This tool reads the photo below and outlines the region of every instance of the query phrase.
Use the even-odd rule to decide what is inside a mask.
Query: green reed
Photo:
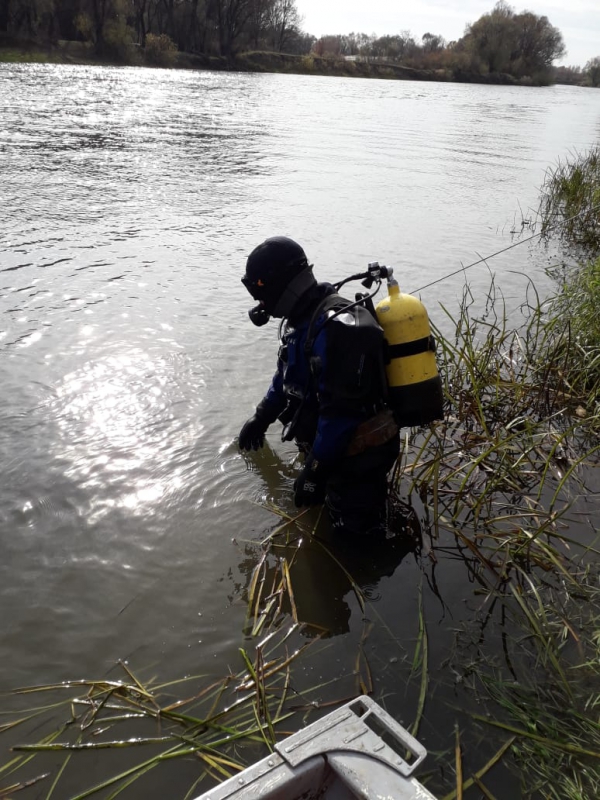
[[[600,146],[595,146],[586,152],[574,154],[547,171],[542,189],[542,194],[539,212],[542,224],[542,232],[558,236],[570,246],[581,248],[591,256],[598,256],[600,252]]]
[[[36,783],[40,783],[39,797],[61,796],[60,781],[75,752],[132,749],[152,753],[125,770],[72,795],[75,800],[110,791],[110,797],[115,797],[153,769],[169,760],[193,757],[198,760],[198,778],[190,792],[207,776],[218,782],[245,768],[234,750],[239,741],[273,744],[276,730],[293,713],[285,708],[290,690],[291,663],[302,653],[302,647],[287,653],[285,644],[294,631],[293,627],[274,631],[255,645],[254,659],[244,650],[240,650],[243,669],[220,680],[210,681],[207,676],[197,676],[162,684],[153,680],[141,681],[126,664],[120,664],[120,679],[78,680],[14,690],[13,694],[31,697],[50,696],[53,703],[28,710],[2,727],[4,731],[24,727],[26,740],[32,739],[31,722],[43,727],[53,726],[54,730],[38,739],[11,746],[15,755],[0,767],[0,798]],[[63,759],[60,768],[53,762],[53,782],[48,771],[31,778],[32,758],[49,753]],[[56,716],[59,712],[66,721],[56,729]],[[149,722],[155,733],[148,736]]]
[[[577,412],[582,416],[598,414],[600,407],[600,316],[598,312],[600,301],[600,257],[573,270],[563,279],[559,292],[551,300],[542,321],[543,331],[542,351],[547,354],[548,369],[553,365],[553,371],[548,375],[548,380],[571,408],[578,403]]]
[[[405,435],[403,451],[394,474],[394,490],[422,503],[433,550],[451,536],[490,609],[500,603],[503,616],[511,619],[510,635],[503,638],[507,658],[504,671],[485,660],[471,669],[474,693],[482,699],[492,700],[490,718],[475,717],[516,737],[510,748],[512,760],[523,773],[523,796],[579,798],[595,796],[600,782],[600,662],[598,648],[597,581],[598,531],[593,508],[585,518],[579,509],[581,498],[593,497],[598,488],[600,402],[598,364],[600,333],[597,310],[599,261],[581,269],[552,299],[542,305],[531,285],[520,325],[510,326],[502,298],[493,281],[482,311],[475,313],[472,293],[467,287],[457,315],[444,311],[454,332],[445,336],[437,329],[439,371],[443,377],[446,405],[444,421]],[[535,781],[524,778],[535,764]],[[457,744],[456,769],[462,769]],[[586,541],[578,541],[583,529]]]
[[[523,796],[539,794],[550,800],[587,800],[600,795],[600,633],[600,590],[588,587],[590,603],[584,605],[572,601],[568,610],[570,633],[565,630],[567,608],[559,606],[555,609],[548,607],[543,610],[546,637],[564,641],[567,635],[574,635],[578,657],[564,658],[567,684],[555,680],[556,673],[549,669],[541,680],[538,672],[535,679],[524,670],[517,680],[509,680],[493,671],[476,674],[477,692],[495,708],[493,716],[474,715],[475,721],[513,735],[513,756],[521,771]]]

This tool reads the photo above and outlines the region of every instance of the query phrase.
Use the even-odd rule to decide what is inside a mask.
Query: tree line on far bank
[[[0,33],[47,42],[63,40],[88,42],[97,57],[129,62],[138,47],[144,51],[148,62],[167,66],[173,64],[177,51],[231,59],[243,52],[260,51],[376,62],[387,62],[416,69],[440,71],[453,78],[507,75],[521,83],[546,84],[556,81],[600,87],[600,55],[582,67],[554,67],[553,62],[566,54],[562,33],[544,17],[525,11],[518,13],[503,0],[499,0],[492,10],[466,26],[464,35],[456,41],[446,42],[442,36],[427,32],[418,41],[408,30],[394,35],[376,36],[357,33],[324,36],[319,39],[304,31],[296,0],[0,0]]]
[[[316,42],[313,49],[320,55],[329,55],[371,60],[389,60],[412,68],[450,71],[454,76],[502,74],[509,75],[523,83],[545,84],[555,82],[600,86],[600,56],[590,60],[584,67],[554,67],[553,62],[567,54],[561,32],[549,22],[548,18],[525,11],[518,13],[503,0],[499,0],[491,11],[483,15],[475,22],[466,26],[464,36],[455,41],[446,42],[442,36],[428,32],[418,42],[409,31],[380,37],[357,34],[324,36]]]
[[[173,51],[229,57],[248,49],[302,54],[310,52],[316,38],[303,33],[295,0],[0,0],[0,32],[46,41],[77,40],[91,42],[97,56],[126,60],[131,45],[147,46],[149,36],[155,48],[159,39],[166,54]]]

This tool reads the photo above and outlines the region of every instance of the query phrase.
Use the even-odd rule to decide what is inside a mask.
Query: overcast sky
[[[493,8],[495,0],[296,0],[297,7],[304,19],[303,30],[316,36],[357,32],[380,35],[397,33],[408,29],[417,40],[426,32],[442,35],[448,41],[458,39],[463,35],[465,26]],[[566,57],[559,63],[583,66],[591,57],[600,56],[600,0],[526,0],[526,2],[510,4],[518,11],[529,10],[541,16],[547,16],[550,22],[561,31],[568,51]]]

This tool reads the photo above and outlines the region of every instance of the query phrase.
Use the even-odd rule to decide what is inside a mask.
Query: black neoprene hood
[[[277,316],[286,316],[289,305],[286,291],[291,285],[293,294],[289,299],[293,300],[315,282],[311,267],[304,251],[298,243],[288,237],[276,236],[267,239],[255,248],[247,258],[246,271],[242,281],[252,297],[263,305],[267,313]],[[294,284],[298,284],[295,290]]]

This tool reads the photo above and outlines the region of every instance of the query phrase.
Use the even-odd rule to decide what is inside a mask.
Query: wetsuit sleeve
[[[257,407],[257,413],[269,424],[275,422],[286,406],[286,400],[283,389],[283,364],[282,359],[278,357],[277,369],[274,375],[267,393]]]

